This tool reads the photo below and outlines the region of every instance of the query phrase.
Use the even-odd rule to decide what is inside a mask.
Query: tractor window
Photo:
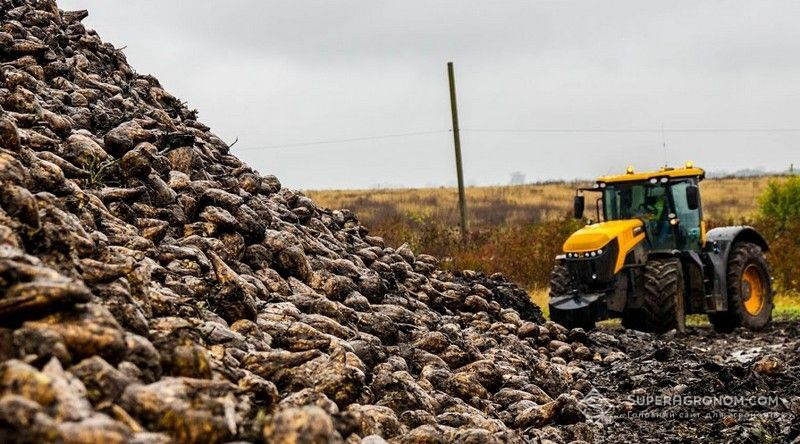
[[[677,240],[679,249],[699,250],[701,247],[701,214],[699,209],[689,210],[686,195],[686,188],[695,181],[688,181],[673,182],[671,188],[676,214],[679,221],[678,229],[679,235]]]
[[[638,219],[644,222],[648,240],[652,249],[669,249],[674,248],[674,240],[668,218],[671,206],[670,198],[666,184],[661,182],[652,183],[648,182],[608,184],[604,191],[604,204],[606,220]]]
[[[648,219],[661,216],[667,206],[666,192],[664,186],[659,184],[632,183],[634,184],[621,184],[607,185],[603,194],[603,204],[605,220],[620,220],[637,218]]]

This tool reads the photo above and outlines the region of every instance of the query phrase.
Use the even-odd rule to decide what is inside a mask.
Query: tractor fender
[[[756,244],[766,252],[769,248],[765,238],[756,230],[749,226],[731,226],[712,229],[706,235],[707,243],[705,247],[707,257],[713,267],[715,276],[715,286],[714,297],[708,308],[711,311],[724,311],[728,309],[727,296],[727,272],[728,258],[733,245],[739,242],[748,242]]]
[[[765,252],[769,250],[768,244],[762,235],[752,227],[748,226],[731,226],[715,228],[708,231],[706,235],[707,242],[721,258],[723,263],[727,264],[729,254],[732,246],[739,242],[748,242],[756,244]]]

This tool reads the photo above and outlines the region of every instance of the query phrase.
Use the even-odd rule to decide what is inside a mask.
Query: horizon
[[[730,172],[726,171],[706,171],[706,180],[750,179],[786,177],[796,175],[791,167],[783,171],[772,171],[753,169],[747,169]],[[376,184],[372,186],[363,188],[304,188],[299,190],[303,192],[372,191],[370,190],[392,191],[438,189],[457,189],[457,184],[454,179],[452,183],[441,185],[426,185],[414,187],[395,186],[391,184]],[[492,188],[538,186],[590,183],[595,181],[597,177],[589,178],[552,179],[527,181],[520,183],[474,184],[465,183],[465,188]]]

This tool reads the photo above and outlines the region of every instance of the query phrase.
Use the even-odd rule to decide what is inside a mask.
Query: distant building
[[[509,185],[521,185],[525,184],[526,176],[524,173],[517,171],[511,173]]]

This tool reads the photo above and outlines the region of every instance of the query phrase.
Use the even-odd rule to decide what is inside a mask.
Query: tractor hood
[[[592,251],[600,249],[604,247],[614,239],[621,238],[620,240],[630,241],[635,239],[637,244],[644,236],[643,229],[643,221],[636,219],[629,220],[620,220],[603,222],[585,226],[570,236],[563,245],[563,251],[566,253],[579,253]]]

